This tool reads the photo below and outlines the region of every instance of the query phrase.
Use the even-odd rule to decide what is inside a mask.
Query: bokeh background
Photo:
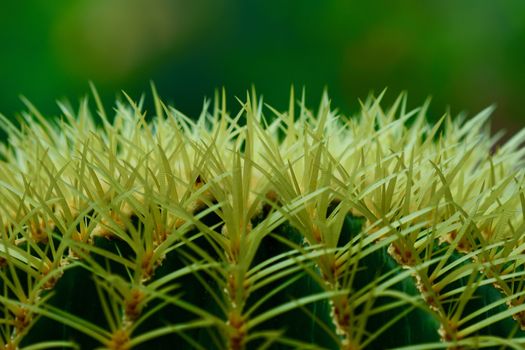
[[[162,97],[190,116],[198,114],[205,96],[211,97],[216,88],[225,87],[231,96],[243,96],[253,83],[266,100],[278,108],[286,107],[290,85],[305,87],[309,105],[316,106],[326,86],[335,104],[345,115],[359,110],[358,99],[388,87],[387,99],[393,100],[399,92],[407,90],[411,107],[419,105],[430,95],[433,99],[430,110],[431,117],[438,118],[448,109],[454,114],[464,111],[471,116],[490,104],[498,105],[493,120],[494,129],[506,128],[511,134],[525,125],[525,0],[417,0],[411,1],[257,0],[0,0],[0,112],[11,118],[24,108],[18,96],[24,94],[49,116],[59,114],[56,99],[67,99],[75,103],[89,91],[88,81],[94,82],[109,108],[120,90],[124,90],[134,97],[149,91],[149,80],[154,81]],[[237,109],[232,98],[231,110]]]

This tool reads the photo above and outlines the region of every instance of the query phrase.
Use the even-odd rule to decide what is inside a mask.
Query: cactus
[[[75,113],[68,104],[60,104],[62,118],[49,120],[27,101],[28,110],[16,124],[1,116],[8,143],[0,144],[0,349],[94,348],[114,350],[165,348],[190,349],[429,349],[520,348],[524,347],[525,314],[524,259],[525,203],[523,163],[525,132],[520,132],[504,144],[490,134],[487,124],[490,107],[469,120],[445,116],[433,125],[426,121],[427,104],[409,111],[403,94],[387,109],[381,108],[381,96],[364,101],[359,115],[346,119],[332,110],[326,93],[316,114],[306,108],[304,94],[297,102],[292,89],[288,111],[282,112],[265,106],[255,92],[249,93],[235,115],[228,114],[224,93],[216,95],[213,105],[206,102],[202,114],[194,121],[161,102],[153,88],[154,116],[126,95],[116,106],[114,116],[106,113],[94,88],[95,114],[86,98]]]

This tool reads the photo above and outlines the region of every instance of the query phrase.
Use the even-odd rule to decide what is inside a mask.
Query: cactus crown
[[[302,348],[354,349],[400,347],[427,349],[431,348],[522,347],[525,324],[524,252],[525,206],[523,162],[524,131],[497,148],[498,137],[491,137],[487,124],[490,108],[469,120],[444,116],[434,126],[425,121],[426,107],[407,111],[405,94],[400,96],[388,110],[381,107],[381,97],[366,99],[358,116],[346,118],[333,111],[325,94],[316,115],[291,93],[289,109],[283,113],[265,106],[255,93],[248,94],[237,115],[228,114],[224,95],[217,94],[213,105],[207,103],[196,121],[163,104],[154,91],[155,117],[148,121],[142,106],[128,98],[116,105],[114,118],[107,115],[94,90],[98,124],[85,99],[77,112],[61,103],[62,118],[49,122],[30,103],[18,126],[1,116],[9,143],[0,145],[0,349],[95,348],[117,350],[166,346],[191,349]]]

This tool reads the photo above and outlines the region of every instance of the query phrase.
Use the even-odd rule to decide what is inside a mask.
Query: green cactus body
[[[498,148],[486,125],[490,109],[467,121],[445,117],[432,126],[425,119],[426,106],[409,112],[403,95],[388,110],[380,107],[380,98],[369,98],[355,118],[337,116],[325,95],[316,116],[306,108],[304,98],[297,103],[292,91],[289,109],[282,113],[267,107],[252,92],[235,115],[227,114],[224,96],[216,96],[213,108],[208,108],[194,121],[162,103],[154,92],[155,110],[153,119],[146,122],[146,112],[131,100],[119,102],[110,121],[94,90],[98,119],[93,116],[85,100],[77,112],[62,104],[63,118],[48,122],[30,103],[18,126],[1,117],[9,141],[0,147],[0,350],[62,348],[125,350],[162,348],[193,349],[424,349],[523,348],[525,343],[524,232],[525,203],[523,167],[523,131]]]

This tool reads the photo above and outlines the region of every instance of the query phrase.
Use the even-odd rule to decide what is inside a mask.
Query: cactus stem
[[[466,123],[445,117],[435,126],[425,123],[426,108],[407,112],[404,94],[389,111],[381,109],[380,98],[369,98],[356,118],[346,118],[332,111],[325,95],[317,117],[299,100],[300,114],[295,119],[293,92],[288,114],[272,110],[275,119],[264,116],[254,92],[236,116],[228,114],[224,100],[210,113],[205,109],[196,122],[156,100],[156,115],[150,122],[140,104],[118,102],[114,122],[101,113],[102,124],[93,121],[86,99],[77,115],[63,104],[64,118],[50,123],[32,107],[19,128],[0,115],[0,121],[8,136],[6,146],[0,145],[0,249],[1,319],[0,350],[81,346],[94,349],[98,344],[109,350],[128,350],[137,345],[142,348],[189,347],[236,350],[258,347],[284,347],[312,343],[311,348],[338,348],[344,350],[398,348],[413,344],[417,347],[479,348],[496,345],[522,348],[525,323],[523,304],[525,192],[524,154],[525,131],[495,151],[496,141],[484,125],[489,109]],[[68,342],[49,340],[61,336]]]

